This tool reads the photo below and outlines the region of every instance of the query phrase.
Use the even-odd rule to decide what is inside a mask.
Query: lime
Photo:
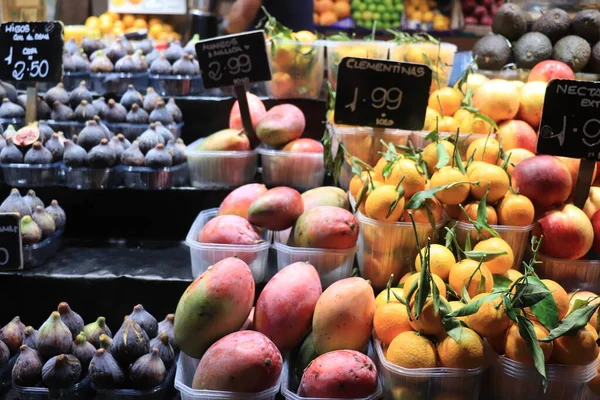
[[[385,5],[381,4],[379,4],[376,11],[380,13],[382,13],[386,11],[386,9]]]
[[[365,20],[371,20],[372,18],[373,13],[369,11],[363,11],[362,14],[362,19]]]
[[[381,14],[377,12],[376,12],[372,14],[372,20],[374,20],[379,21],[381,17]]]
[[[377,5],[375,4],[368,4],[367,9],[368,11],[372,11],[373,12],[377,11]]]
[[[365,11],[367,9],[367,5],[364,3],[359,3],[355,8],[359,11]]]
[[[396,4],[395,9],[400,12],[402,12],[404,8],[402,4],[400,3],[398,4]]]
[[[383,14],[382,12],[381,19],[386,22],[389,21],[391,21],[393,19],[393,15],[392,17],[391,13],[385,12]]]
[[[362,14],[360,11],[354,11],[356,12],[352,13],[352,18],[355,20],[359,20],[361,18]]]

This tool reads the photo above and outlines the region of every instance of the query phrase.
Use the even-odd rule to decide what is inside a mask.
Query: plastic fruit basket
[[[48,120],[47,123],[53,130],[55,132],[63,132],[65,139],[72,139],[74,135],[78,135],[86,127],[86,123],[82,122],[72,121],[62,121]]]
[[[148,86],[148,72],[131,73],[113,72],[109,72],[107,73],[91,73],[90,75],[91,87],[93,91],[103,94],[108,93],[119,95],[123,94],[127,89],[129,85],[133,85],[136,90],[141,91],[145,91]]]
[[[252,245],[235,245],[204,243],[198,242],[198,235],[206,224],[213,218],[217,216],[218,211],[217,207],[212,209],[205,210],[200,213],[194,222],[186,238],[186,243],[190,248],[192,271],[194,278],[200,275],[212,265],[228,257],[236,256],[248,264],[252,272],[255,282],[259,283],[264,281],[266,274],[269,249],[271,242],[271,233],[267,230],[263,236],[264,242]]]
[[[513,250],[514,258],[513,269],[521,269],[521,262],[523,261],[523,257],[528,246],[530,234],[534,226],[534,224],[522,227],[516,226],[510,226],[490,225],[499,234],[502,239],[506,241]],[[464,248],[467,233],[471,232],[471,243],[473,247],[479,241],[484,239],[477,240],[475,239],[477,234],[472,224],[463,222],[458,222],[456,228],[456,235],[459,245]]]
[[[392,273],[397,283],[406,273],[414,270],[415,260],[418,254],[416,241],[412,222],[382,222],[367,217],[359,211],[355,214],[360,225],[359,236],[359,248],[357,256],[361,276],[370,281],[376,291],[384,289]],[[447,221],[443,220],[436,224],[435,229],[429,223],[422,223],[416,224],[420,246],[425,246],[429,237],[434,244],[441,233]]]
[[[149,124],[141,124],[121,123],[117,123],[105,122],[105,124],[109,129],[112,132],[116,135],[121,133],[131,142],[135,140],[143,133],[149,128]],[[184,123],[183,121],[179,123],[174,123],[166,126],[172,133],[176,139],[180,137]]]
[[[3,130],[7,129],[9,125],[13,125],[14,129],[18,130],[25,125],[24,118],[0,118],[0,125],[2,126]]]
[[[267,50],[272,72],[272,79],[267,84],[268,96],[279,99],[304,98],[319,99],[322,93],[324,77],[324,57],[325,41],[315,41],[311,43],[301,43],[295,40],[273,39],[267,42]]]
[[[574,260],[564,260],[553,258],[539,254],[537,258],[540,263],[535,265],[536,272],[540,277],[553,280],[560,284],[568,292],[579,290],[591,291],[596,294],[600,292],[600,260],[588,260],[584,259]]]
[[[86,376],[78,383],[68,388],[52,390],[44,387],[25,387],[19,386],[13,383],[12,387],[14,392],[18,395],[21,400],[35,400],[58,399],[64,400],[79,399],[89,399],[93,397],[93,392],[92,390],[89,376]]]
[[[386,152],[382,141],[387,144],[392,143],[397,146],[405,146],[409,141],[410,131],[387,129],[379,129],[367,127],[341,127],[328,124],[328,130],[332,143],[332,151],[334,158],[339,150],[339,144],[343,143],[348,153],[358,158],[372,166],[382,157],[380,152]],[[346,190],[352,177],[352,169],[349,162],[344,162],[340,176],[340,186]]]
[[[323,153],[304,153],[275,150],[263,148],[258,148],[257,150],[261,157],[262,173],[262,180],[265,185],[270,186],[288,186],[298,189],[302,191],[322,186],[325,174]]]
[[[167,189],[180,186],[186,186],[189,181],[189,169],[187,162],[172,167],[154,168],[144,167],[120,166],[122,173],[125,187],[132,189],[151,190],[158,190]]]
[[[327,48],[327,56],[328,78],[334,89],[336,89],[337,85],[338,70],[341,60],[346,57],[356,57],[372,59],[388,59],[388,52],[390,47],[390,43],[381,41],[368,41],[360,40],[338,41],[327,40],[326,44]]]
[[[375,340],[376,363],[383,382],[383,399],[434,399],[438,393],[443,393],[453,399],[478,400],[486,366],[474,369],[438,368],[407,369],[388,362],[380,342]],[[529,399],[523,396],[522,400]]]
[[[155,91],[162,96],[181,96],[206,94],[201,76],[201,75],[188,76],[176,75],[151,75],[149,77],[149,85],[154,88]]]
[[[174,386],[179,392],[182,400],[231,400],[235,399],[242,400],[271,400],[275,399],[280,389],[281,381],[284,375],[282,371],[278,382],[271,388],[258,393],[247,393],[192,389],[193,378],[197,368],[199,361],[186,355],[182,352],[176,365],[177,369]]]
[[[62,242],[62,236],[65,230],[62,229],[58,230],[52,235],[37,243],[29,245],[23,245],[23,254],[24,266],[30,268],[44,264],[45,262],[56,254]]]
[[[92,189],[107,189],[119,186],[122,182],[122,171],[120,166],[117,166],[109,168],[86,168],[88,167],[75,168],[63,165],[65,185],[70,188],[83,190]]]
[[[489,135],[484,134],[460,133],[458,143],[458,151],[462,159],[466,160],[467,149],[471,143],[477,139],[481,138],[485,138]],[[416,132],[411,132],[409,140],[412,144],[415,149],[423,149],[432,142],[426,139],[430,132],[426,131],[418,131]],[[440,138],[445,138],[449,136],[455,137],[456,133],[444,132],[439,134]],[[496,135],[493,134],[489,136],[495,139]],[[454,143],[454,138],[450,140]]]
[[[436,74],[433,75],[432,82],[432,88],[444,87],[448,85],[457,48],[456,45],[449,43],[442,43],[438,44],[430,43],[406,43],[404,44],[392,44],[390,50],[390,60],[423,64],[429,65],[433,71],[438,73],[439,81],[439,85],[436,79]]]
[[[257,169],[258,154],[255,150],[247,151],[209,151],[195,150],[204,139],[202,138],[188,145],[185,152],[188,161],[190,182],[192,186],[204,189],[226,189],[238,187],[254,181]]]
[[[31,187],[54,186],[62,184],[63,178],[63,173],[61,169],[62,162],[58,162],[50,164],[19,164],[15,163],[5,164],[0,164],[4,176],[4,180],[7,185],[18,187]]]
[[[583,400],[586,390],[586,383],[596,376],[598,360],[584,366],[573,366],[550,364],[546,364],[546,374],[548,381],[548,389],[544,394],[541,377],[534,366],[514,361],[502,356],[495,355],[495,359],[488,374],[489,384],[488,389],[493,399],[501,400],[510,399],[522,399]]]
[[[277,268],[280,270],[293,263],[298,262],[307,262],[314,266],[319,274],[322,286],[324,289],[339,280],[350,277],[352,274],[354,260],[358,245],[347,249],[327,249],[311,248],[293,247],[287,245],[289,235],[291,230],[288,230],[274,233],[274,241],[273,246],[276,252],[277,260]]]

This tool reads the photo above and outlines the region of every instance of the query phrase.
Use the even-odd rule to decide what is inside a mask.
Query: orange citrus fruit
[[[450,116],[454,115],[461,105],[463,95],[456,89],[448,87],[445,87],[432,92],[428,101],[428,107],[436,111],[443,116]]]
[[[408,277],[404,283],[403,292],[403,297],[406,299],[408,296],[411,287],[416,280],[417,284],[417,290],[418,292],[420,273],[415,273]],[[440,297],[446,297],[447,292],[445,284],[442,278],[437,275],[433,273],[431,275],[434,282],[438,288]],[[413,297],[413,300],[416,295],[416,291]],[[430,288],[430,296],[431,294],[431,286]]]
[[[429,224],[430,222],[428,213],[427,208],[430,210],[436,223],[441,221],[443,218],[443,208],[441,204],[436,198],[425,199],[427,200],[418,208],[416,209],[405,209],[403,218],[404,222],[410,222],[411,220],[409,213],[411,213],[416,224],[417,223],[425,223]]]
[[[484,263],[479,266],[480,263],[474,260],[468,259],[464,259],[457,263],[451,268],[449,276],[449,283],[456,293],[461,295],[463,286],[467,287],[467,291],[470,297],[472,298],[478,294],[480,283],[483,279],[483,293],[489,293],[493,288],[493,277],[491,273]]]
[[[415,332],[408,331],[400,334],[394,338],[387,349],[386,356],[387,360],[392,363],[401,367],[413,369],[418,368],[432,368],[436,367],[437,361],[435,345],[426,337]]]
[[[507,330],[511,322],[505,310],[501,296],[491,301],[484,302],[476,313],[466,317],[467,324],[476,332],[483,337],[497,337],[504,334]],[[471,302],[475,301],[488,294],[480,294],[472,298]]]
[[[569,296],[565,290],[561,285],[554,281],[549,279],[541,279],[542,283],[544,283],[553,296],[557,306],[558,312],[559,321],[563,319],[567,314],[570,307],[570,300]]]
[[[384,289],[376,296],[375,301],[376,307],[377,307],[383,304],[388,303],[388,290]],[[394,294],[394,293],[400,297],[403,298],[403,288],[393,287],[391,288],[390,289],[389,298],[389,302],[394,302],[399,303],[399,302]]]
[[[461,211],[459,217],[458,215],[458,220],[463,222],[470,223],[469,218],[474,221],[478,220],[477,219],[477,215],[479,206],[479,201],[474,201],[464,206],[465,213]],[[487,220],[488,224],[493,225],[497,225],[498,221],[498,217],[495,209],[491,206],[487,205],[486,207],[487,215]]]
[[[436,166],[439,161],[437,150],[437,142],[432,142],[427,145],[423,151],[421,156],[427,165],[428,170],[430,174],[432,174],[437,171]],[[447,140],[441,140],[440,142],[448,155],[451,158],[454,152],[454,145]]]
[[[586,365],[594,361],[599,356],[599,348],[596,342],[598,335],[595,329],[588,323],[584,328],[578,331],[576,335],[564,335],[558,338],[553,341],[554,345],[551,360],[551,362],[566,365]]]
[[[491,164],[496,165],[497,161],[500,156],[500,146],[499,142],[495,139],[487,136],[483,138],[479,138],[475,140],[468,146],[466,156],[468,160],[473,156],[474,161],[482,161]]]
[[[380,221],[387,221],[396,222],[403,216],[405,199],[400,194],[394,185],[383,185],[371,191],[365,202],[365,209],[367,217]],[[393,203],[396,203],[394,209],[392,210]]]
[[[424,127],[423,129],[426,131],[430,131],[436,129],[437,123],[441,118],[442,117],[439,113],[439,112],[434,109],[428,107],[426,110],[425,120]]]
[[[501,200],[496,207],[498,216],[498,221],[500,225],[515,226],[526,226],[533,223],[535,215],[535,209],[533,204],[530,199],[523,195],[508,192]]]
[[[600,303],[600,298],[594,293],[587,291],[579,291],[575,293],[567,293],[570,300],[569,305],[569,310],[567,314],[571,313],[575,304],[576,300],[591,301],[588,303],[592,305]],[[592,326],[597,329],[598,323],[598,314],[597,312],[592,315],[589,322]]]
[[[514,254],[509,244],[501,238],[494,237],[478,242],[473,249],[477,251],[492,252],[507,252],[503,255],[489,255],[484,259],[485,264],[492,274],[504,274],[510,269],[511,269],[514,263]]]
[[[513,119],[519,110],[520,102],[520,94],[517,88],[503,80],[493,80],[484,82],[484,83],[474,91],[473,98],[473,106],[478,109],[480,113],[488,116],[496,122]]]
[[[445,132],[456,133],[456,132],[459,127],[459,125],[457,121],[451,116],[443,116],[438,122],[438,128],[439,132]]]
[[[510,183],[508,175],[502,168],[496,165],[486,164],[488,165],[481,165],[469,174],[469,180],[480,183],[471,185],[471,194],[475,199],[479,200],[487,193],[487,202],[492,204],[503,198],[508,191],[510,186]]]
[[[390,302],[377,307],[373,319],[373,326],[376,337],[386,346],[390,344],[394,338],[403,332],[412,331],[412,328],[410,324],[406,306],[403,304],[396,302]]]
[[[448,336],[444,337],[437,345],[437,350],[440,366],[450,368],[474,369],[482,367],[485,363],[485,354],[483,341],[477,333],[468,328],[462,328],[462,330],[459,341],[455,341],[452,337]]]
[[[455,205],[463,202],[467,199],[471,185],[468,182],[468,178],[461,172],[457,169],[450,166],[445,166],[435,172],[431,178],[430,183],[432,188],[456,184],[449,188],[445,188],[435,193],[435,197],[441,202],[445,204]],[[467,182],[465,183],[457,183],[459,182]]]
[[[533,365],[533,358],[530,350],[524,339],[520,336],[518,325],[516,324],[511,324],[505,337],[505,356],[512,360],[527,364]],[[544,355],[544,360],[548,361],[553,351],[553,342],[538,342]],[[534,330],[537,338],[539,339],[548,336],[548,331],[541,325],[534,323]]]
[[[430,247],[430,270],[433,276],[438,276],[443,281],[447,280],[451,269],[454,264],[456,264],[456,260],[454,254],[446,247],[439,244],[432,244]],[[426,246],[420,251],[421,256],[417,254],[415,261],[415,268],[417,272],[421,271],[421,257],[422,255],[424,258],[426,251]]]
[[[396,186],[404,178],[401,185],[404,189],[406,199],[411,197],[416,193],[425,190],[426,179],[422,172],[418,169],[416,164],[414,161],[407,159],[397,159],[390,170],[388,177],[384,177],[385,184]]]
[[[412,314],[409,322],[413,329],[418,332],[421,332],[427,335],[440,335],[445,333],[444,327],[442,323],[440,312],[435,313],[433,300],[432,298],[428,298],[425,303],[421,312],[418,318],[414,315],[415,311],[414,304],[414,299],[411,303]],[[447,300],[440,298],[442,302]]]

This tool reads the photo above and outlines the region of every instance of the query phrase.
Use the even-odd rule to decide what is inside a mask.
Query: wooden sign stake
[[[251,147],[254,148],[259,145],[259,141],[252,124],[251,115],[247,98],[246,94],[246,90],[244,85],[235,85],[235,91],[239,104],[240,112],[244,129],[250,141]]]
[[[26,111],[25,120],[26,124],[30,124],[37,121],[37,86],[27,87],[26,98]]]
[[[588,198],[590,189],[592,182],[593,174],[596,162],[591,160],[581,159],[579,168],[578,177],[575,188],[574,197],[574,203],[578,208],[583,209],[584,205]]]

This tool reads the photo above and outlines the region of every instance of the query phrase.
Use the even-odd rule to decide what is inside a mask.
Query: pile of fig
[[[72,309],[67,302],[61,302],[58,307],[38,329],[23,324],[18,316],[0,329],[0,368],[8,364],[10,357],[16,357],[12,371],[12,380],[15,385],[26,387],[42,386],[52,390],[66,389],[78,383],[88,376],[96,389],[129,388],[143,390],[154,388],[164,381],[168,370],[175,362],[177,349],[174,338],[174,314],[169,314],[163,321],[159,322],[139,304],[134,307],[131,314],[126,317],[121,327],[114,335],[108,326],[104,317],[100,317],[95,321],[86,325],[82,317]]]
[[[161,52],[155,51],[149,54],[147,58],[149,66],[149,72],[154,75],[171,75],[192,76],[201,74],[198,62],[196,59],[195,44],[199,40],[195,36],[183,47],[179,41],[174,41],[170,43],[168,48]]]
[[[149,128],[133,142],[131,146],[122,153],[121,160],[122,164],[126,166],[139,167],[144,166],[152,168],[161,168],[174,166],[185,162],[186,158],[185,151],[186,147],[182,139],[175,139],[171,132],[167,129],[159,122],[155,122],[150,124]]]
[[[107,102],[102,98],[95,100],[92,105],[96,108],[97,115],[108,122],[113,123],[121,123],[144,124],[155,122],[159,122],[166,126],[181,122],[183,118],[181,110],[177,105],[173,98],[166,101],[150,87],[148,86],[145,97],[130,84],[118,103],[112,99]]]
[[[21,196],[19,189],[13,188],[8,196],[0,205],[0,213],[18,213],[20,216],[20,227],[23,245],[29,245],[37,243],[51,236],[58,230],[64,229],[66,222],[66,213],[60,206],[56,200],[52,200],[50,205],[45,207],[41,199],[38,198],[33,190],[29,190],[25,196]]]

